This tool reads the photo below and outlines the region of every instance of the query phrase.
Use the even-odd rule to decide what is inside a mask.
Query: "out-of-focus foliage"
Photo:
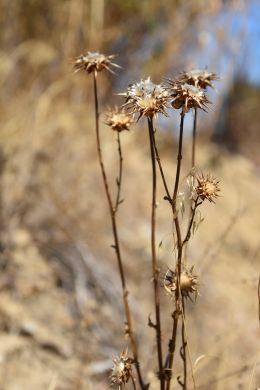
[[[252,160],[257,166],[260,166],[260,158],[259,154],[260,136],[259,126],[260,120],[260,114],[259,110],[260,102],[260,88],[249,83],[244,79],[241,78],[235,81],[234,85],[224,102],[222,107],[223,119],[219,121],[214,138],[216,140],[228,147],[232,151],[242,153]]]

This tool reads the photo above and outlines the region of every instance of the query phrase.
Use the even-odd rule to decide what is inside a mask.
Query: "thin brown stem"
[[[121,194],[122,180],[123,162],[123,156],[122,152],[120,136],[120,132],[118,130],[117,133],[117,141],[118,147],[119,165],[119,171],[118,176],[116,179],[117,188],[117,192],[114,210],[115,210],[115,214],[118,210],[119,204],[123,202],[122,201],[120,198]]]
[[[178,150],[177,161],[177,165],[175,181],[173,196],[173,201],[176,205],[176,201],[178,192],[180,175],[181,168],[182,154],[182,150],[183,136],[184,120],[185,114],[183,111],[181,114],[180,130],[179,139]]]
[[[177,245],[181,246],[181,234],[178,217],[176,211],[175,203],[173,201],[171,197],[170,193],[166,180],[164,173],[163,167],[162,166],[161,161],[157,147],[155,138],[153,133],[153,138],[154,148],[156,156],[156,158],[159,168],[161,176],[165,190],[166,194],[165,199],[168,200],[171,205],[173,213],[174,218],[174,222],[176,230],[177,236]]]
[[[169,200],[172,208],[175,226],[177,234],[177,245],[178,255],[176,267],[177,284],[175,297],[176,305],[175,311],[173,313],[173,322],[172,335],[169,341],[168,349],[169,349],[165,364],[166,389],[169,390],[171,385],[172,369],[176,346],[178,323],[179,316],[182,315],[182,331],[181,329],[182,341],[181,355],[183,362],[183,383],[180,379],[179,383],[184,390],[187,390],[187,355],[186,351],[187,349],[191,368],[194,389],[196,389],[194,374],[193,370],[188,341],[185,317],[185,302],[181,292],[180,283],[180,277],[182,270],[182,260],[184,244],[189,240],[196,210],[196,208],[202,203],[198,198],[194,201],[195,203],[193,208],[191,208],[191,213],[186,235],[183,241],[182,240],[178,217],[176,201],[177,199],[180,175],[181,168],[182,152],[183,131],[184,119],[184,115],[182,112],[180,127],[179,143],[178,150],[177,165],[173,199],[169,199],[169,191],[156,144],[155,137],[153,139],[156,158],[160,171],[166,194],[165,199]]]
[[[195,165],[195,156],[196,144],[197,126],[197,109],[195,106],[194,111],[194,117],[193,126],[192,143],[192,163],[191,161],[192,169]]]
[[[151,239],[152,261],[153,282],[154,288],[154,298],[155,310],[156,324],[154,325],[156,332],[157,351],[158,359],[159,376],[160,384],[160,389],[164,390],[164,373],[162,353],[161,327],[160,312],[160,302],[159,279],[159,270],[157,262],[156,247],[156,238],[155,234],[156,230],[156,198],[157,186],[156,163],[154,145],[154,134],[153,121],[152,117],[148,117],[148,128],[149,132],[150,148],[152,168],[152,201],[151,224]]]
[[[191,213],[188,227],[187,232],[182,244],[183,245],[189,241],[191,234],[192,227],[194,219],[196,212],[197,207],[202,204],[202,201],[199,201],[199,200],[198,196],[194,202],[194,206],[192,207],[191,208]]]
[[[183,325],[183,330],[185,338],[186,344],[186,348],[189,360],[191,370],[191,374],[193,383],[193,389],[196,390],[197,390],[195,379],[193,366],[192,361],[191,354],[189,346],[187,330],[187,327],[185,313],[184,298],[182,298],[181,313]],[[179,285],[179,290],[181,290],[180,286]],[[180,295],[181,293],[181,291],[180,291]]]
[[[181,304],[180,283],[181,268],[182,252],[182,246],[181,246],[179,247],[178,248],[178,257],[176,266],[177,286],[175,296],[176,306],[175,310],[172,315],[173,319],[172,335],[169,341],[168,348],[169,348],[167,360],[168,364],[166,369],[168,374],[166,380],[166,390],[170,390],[172,375],[172,370],[174,358],[174,353],[175,353],[177,337],[178,321],[179,317],[181,313]]]
[[[130,375],[133,387],[134,390],[137,390],[135,381],[132,375]]]
[[[176,278],[177,283],[175,295],[176,308],[173,314],[173,323],[171,339],[169,341],[169,348],[167,360],[168,363],[167,368],[166,390],[170,390],[171,381],[172,377],[172,368],[173,364],[176,345],[178,324],[179,315],[181,314],[181,307],[182,303],[181,299],[180,282],[180,278],[182,267],[182,251],[183,247],[182,243],[180,227],[177,212],[177,207],[176,202],[178,193],[180,176],[182,156],[183,133],[184,125],[184,118],[185,114],[182,110],[181,115],[179,138],[178,147],[177,164],[176,173],[172,203],[173,216],[176,230],[177,238],[177,246],[178,254],[176,268]]]
[[[182,241],[176,204],[180,175],[182,155],[183,121],[184,117],[181,118],[180,131],[178,153],[176,175],[173,200],[169,198],[169,191],[156,144],[155,137],[153,137],[154,147],[157,161],[166,193],[165,199],[167,199],[171,205],[173,213],[174,221],[177,234],[177,243],[178,257],[176,266],[177,284],[175,299],[176,301],[176,307],[173,315],[173,322],[172,335],[169,341],[168,349],[169,349],[165,364],[166,386],[167,390],[171,389],[170,388],[172,373],[172,368],[176,346],[178,323],[179,316],[182,315],[182,329],[181,333],[182,337],[182,342],[181,355],[183,362],[183,382],[179,381],[180,384],[184,390],[187,390],[187,357],[186,350],[188,350],[189,359],[191,366],[194,389],[196,389],[195,381],[190,354],[187,335],[185,316],[185,302],[181,292],[180,283],[180,276],[182,271],[182,267],[183,245],[189,240],[196,209],[201,203],[197,198],[193,207],[191,210],[190,220],[184,240]]]
[[[183,362],[183,390],[187,390],[187,364],[186,351],[187,343],[185,329],[185,323],[186,322],[182,321],[182,342],[181,355]],[[182,296],[182,301],[183,315],[185,318],[185,301],[183,297]]]
[[[154,134],[153,135],[153,141],[156,158],[156,160],[158,164],[161,176],[165,190],[166,194],[166,199],[172,204],[170,192],[168,188],[168,187],[164,173],[162,166],[161,161],[158,150],[155,139]]]
[[[122,288],[124,309],[126,318],[127,328],[127,332],[129,336],[132,350],[133,354],[139,382],[142,390],[147,389],[147,385],[144,384],[141,373],[140,369],[137,346],[133,331],[132,320],[130,309],[128,301],[128,291],[126,285],[124,270],[121,255],[118,233],[116,218],[116,211],[113,205],[108,182],[105,168],[103,160],[100,137],[99,124],[99,108],[98,104],[97,83],[97,72],[94,72],[93,75],[94,91],[95,111],[95,121],[96,139],[98,159],[100,167],[106,195],[108,203],[111,221],[114,240],[113,248],[115,249]]]

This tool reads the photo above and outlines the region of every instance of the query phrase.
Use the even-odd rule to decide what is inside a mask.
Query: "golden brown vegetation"
[[[221,1],[210,1],[206,8],[204,2],[113,1],[102,10],[96,9],[101,2],[79,0],[56,2],[52,0],[26,2],[26,10],[21,1],[0,2],[1,47],[0,58],[1,107],[0,158],[1,271],[0,280],[0,386],[4,389],[107,389],[113,358],[119,355],[126,342],[123,333],[123,314],[120,285],[111,243],[111,231],[98,164],[96,160],[92,95],[92,82],[82,74],[72,75],[70,60],[83,51],[98,49],[121,55],[114,60],[126,69],[118,72],[118,76],[100,74],[101,109],[100,128],[109,183],[113,186],[118,164],[117,134],[104,124],[107,119],[103,114],[107,102],[112,105],[118,100],[110,91],[122,92],[129,82],[151,74],[154,82],[160,82],[163,74],[173,78],[175,71],[194,67],[183,59],[182,50],[191,40],[189,26],[198,27],[197,48],[203,46],[205,35],[200,34],[203,22],[219,12],[223,5]],[[234,388],[255,389],[260,383],[257,345],[259,334],[257,289],[259,273],[259,179],[254,163],[239,154],[231,154],[208,141],[222,102],[214,96],[214,110],[208,111],[207,134],[198,134],[196,160],[204,172],[213,172],[221,181],[221,195],[214,206],[205,201],[202,215],[196,214],[197,229],[187,251],[188,265],[194,265],[193,278],[198,275],[199,295],[195,304],[187,300],[187,329],[197,389],[225,390]],[[131,131],[122,133],[121,144],[124,154],[124,169],[118,217],[135,330],[141,346],[140,359],[150,389],[157,389],[154,331],[147,326],[149,314],[155,312],[151,295],[152,286],[149,243],[151,190],[147,183],[151,175],[149,142],[145,123],[143,118]],[[163,288],[166,271],[172,266],[173,250],[171,238],[172,226],[168,201],[163,199],[166,191],[158,176],[157,233],[157,255],[160,269],[161,311],[169,314],[174,302]],[[248,104],[242,104],[250,94],[247,89],[244,94],[235,93],[237,98],[228,114],[231,143],[257,161],[257,142],[245,139],[245,126],[256,138],[257,92]],[[156,123],[158,148],[168,183],[174,177],[177,146],[172,133],[160,132]],[[183,201],[187,202],[190,187],[184,173],[189,171],[191,164],[187,151],[193,146],[187,136],[184,140],[183,173],[180,182],[180,209]],[[213,64],[229,41],[228,25],[215,31],[220,43]],[[141,41],[150,42],[148,37],[157,42],[148,55],[136,56]],[[183,372],[182,361],[176,359],[171,387],[178,389],[177,376]],[[165,355],[171,322],[162,321],[162,339]],[[165,23],[162,32],[156,15],[175,23]],[[198,116],[199,130],[206,119]],[[229,2],[228,7],[237,6],[238,2]],[[178,357],[181,344],[176,349]],[[174,64],[168,60],[174,56]]]

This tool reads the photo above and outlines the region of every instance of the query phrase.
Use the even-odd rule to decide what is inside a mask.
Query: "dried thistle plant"
[[[158,361],[158,377],[160,381],[160,389],[164,390],[165,383],[165,379],[163,361],[161,326],[160,298],[159,271],[157,257],[156,231],[157,183],[156,160],[156,154],[154,134],[153,120],[160,114],[167,116],[166,109],[168,106],[169,94],[167,89],[161,84],[155,84],[152,82],[150,77],[135,84],[130,84],[126,92],[119,94],[125,97],[126,100],[123,106],[133,114],[138,113],[140,118],[145,116],[147,119],[150,148],[150,152],[152,171],[152,199],[151,222],[151,242],[152,264],[154,295],[155,317],[155,323],[149,322],[156,332],[157,355]]]
[[[195,299],[197,298],[198,292],[198,276],[194,274],[194,266],[189,267],[191,268],[185,267],[182,271],[180,277],[180,287],[182,295],[184,298],[188,298],[192,301],[191,294],[195,294]],[[175,297],[177,286],[178,285],[176,271],[169,268],[166,273],[164,277],[164,287],[167,292],[171,295]]]
[[[213,88],[213,81],[219,80],[218,74],[210,72],[206,70],[195,70],[197,69],[181,73],[176,81],[183,85],[190,85],[205,91],[209,87]],[[192,144],[191,169],[195,166],[195,148],[197,128],[197,109],[202,107],[195,106],[193,107],[194,115],[193,127]],[[178,98],[177,100],[177,106],[178,104]]]
[[[133,329],[132,316],[128,300],[128,293],[125,272],[122,257],[117,221],[117,217],[118,207],[121,202],[120,197],[122,174],[122,161],[123,161],[119,133],[117,130],[118,139],[119,167],[119,176],[116,181],[117,187],[117,193],[115,201],[113,201],[110,188],[103,157],[99,123],[99,104],[98,99],[97,76],[99,72],[105,69],[113,73],[110,68],[111,66],[120,67],[110,61],[116,56],[114,55],[107,56],[96,52],[88,52],[86,56],[82,55],[76,58],[74,62],[74,71],[85,70],[88,74],[92,72],[93,76],[94,106],[95,106],[95,127],[97,154],[100,168],[110,215],[114,242],[112,246],[115,250],[117,261],[118,269],[120,277],[122,290],[122,297],[126,321],[126,333],[129,337],[139,383],[142,390],[146,389],[142,376],[139,362],[138,349]]]
[[[98,72],[102,71],[103,70],[107,70],[112,73],[115,73],[111,70],[111,66],[113,67],[120,68],[120,66],[112,62],[112,60],[117,56],[115,55],[105,55],[98,52],[87,52],[87,54],[76,57],[73,63],[75,72],[77,72],[81,70],[85,70],[87,73]]]
[[[114,364],[110,377],[111,383],[111,385],[117,385],[119,390],[128,383],[129,380],[132,375],[132,369],[133,359],[128,356],[128,352],[126,348],[118,357],[117,357],[113,360]]]
[[[110,213],[114,241],[114,245],[122,287],[123,299],[126,321],[126,332],[129,337],[133,358],[128,357],[127,348],[114,361],[114,365],[110,376],[111,384],[118,386],[120,390],[132,379],[132,384],[135,390],[136,385],[132,375],[132,366],[135,366],[139,383],[141,390],[147,390],[150,386],[143,381],[139,362],[138,345],[134,334],[126,284],[126,278],[122,260],[120,243],[117,222],[118,207],[121,202],[122,165],[123,159],[120,138],[121,131],[129,131],[135,114],[139,115],[138,119],[143,117],[147,119],[152,171],[151,248],[151,257],[153,280],[155,321],[149,320],[149,325],[155,329],[156,337],[158,378],[160,383],[160,390],[170,390],[171,386],[173,364],[175,357],[175,348],[179,334],[178,330],[181,325],[181,347],[180,354],[183,364],[183,380],[177,378],[183,390],[188,390],[188,376],[187,363],[189,358],[194,390],[196,385],[188,343],[186,324],[186,300],[198,296],[198,277],[194,272],[194,266],[188,266],[184,252],[194,230],[196,213],[205,199],[214,204],[220,192],[218,180],[211,175],[196,174],[194,169],[188,178],[190,210],[187,226],[181,227],[179,212],[182,208],[177,207],[177,200],[180,196],[179,191],[181,175],[183,148],[184,120],[185,116],[190,110],[194,110],[192,168],[195,164],[195,139],[197,124],[197,110],[201,109],[205,111],[210,103],[205,93],[205,88],[213,86],[212,82],[218,79],[216,74],[205,71],[199,71],[183,72],[177,80],[168,80],[168,86],[153,83],[150,77],[128,86],[126,92],[119,94],[125,98],[125,102],[120,108],[116,107],[107,109],[105,123],[117,133],[119,164],[119,173],[116,179],[117,188],[116,199],[113,201],[102,155],[102,148],[99,127],[99,111],[97,87],[97,73],[105,69],[111,72],[111,67],[119,67],[112,62],[114,55],[106,56],[96,52],[88,52],[85,56],[81,55],[74,60],[74,71],[84,70],[93,74],[96,128],[97,152]],[[174,308],[171,314],[172,320],[172,330],[169,340],[167,353],[164,357],[161,324],[160,289],[159,279],[160,271],[158,266],[156,234],[157,182],[157,162],[166,194],[165,198],[169,203],[172,211],[173,229],[173,239],[177,253],[173,267],[169,267],[164,277],[164,287],[167,292],[174,297]],[[156,143],[153,120],[160,114],[167,116],[166,110],[171,107],[175,109],[181,109],[176,172],[172,193],[166,178]]]
[[[183,83],[178,80],[168,80],[169,85],[170,95],[172,99],[171,104],[174,108],[178,109],[182,108],[183,112],[185,113],[189,112],[191,108],[199,108],[206,111],[207,107],[210,102],[206,96],[204,91],[198,87],[185,83]]]
[[[113,109],[109,108],[106,113],[106,119],[105,123],[109,126],[114,130],[118,132],[120,132],[124,130],[130,130],[130,127],[133,122],[133,115],[126,112],[124,108],[118,108],[116,105]]]
[[[125,96],[126,100],[124,106],[128,109],[133,113],[139,113],[139,117],[145,116],[148,117],[153,117],[158,115],[159,112],[167,116],[166,109],[169,98],[169,94],[166,88],[161,84],[155,84],[152,82],[150,76],[148,78],[139,82],[135,84],[130,84],[126,92],[119,95]]]
[[[197,183],[196,190],[197,196],[203,201],[207,199],[210,202],[216,203],[215,202],[216,199],[219,195],[220,190],[219,185],[219,180],[218,180],[209,174],[205,176],[202,172],[202,174],[196,176]]]
[[[207,89],[205,88],[209,87],[213,88],[213,81],[219,80],[219,76],[215,73],[209,72],[205,70],[194,69],[189,71],[181,73],[178,79],[181,83],[185,84],[189,84],[202,89]]]

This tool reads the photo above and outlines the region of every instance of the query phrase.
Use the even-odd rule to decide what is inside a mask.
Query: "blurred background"
[[[89,50],[119,55],[114,61],[123,68],[114,75],[103,72],[98,77],[101,112],[109,105],[123,103],[116,93],[125,91],[129,84],[150,76],[157,84],[167,77],[174,77],[181,71],[202,68],[219,74],[220,79],[208,94],[212,103],[208,113],[199,113],[199,132],[197,162],[198,168],[211,172],[221,180],[221,196],[216,205],[203,205],[202,212],[205,220],[192,240],[188,254],[188,263],[193,264],[200,279],[200,295],[195,304],[188,303],[188,328],[193,361],[201,357],[195,371],[198,390],[255,389],[260,386],[259,328],[257,287],[260,270],[259,168],[260,164],[260,73],[259,69],[260,47],[260,3],[256,0],[160,0],[44,0],[0,0],[0,332],[0,388],[5,390],[78,389],[107,389],[112,360],[126,345],[120,287],[113,250],[110,221],[96,157],[93,114],[92,78],[83,73],[74,74],[72,68],[73,58]],[[143,366],[152,390],[158,387],[154,374],[154,331],[147,326],[149,313],[153,313],[150,258],[150,205],[151,201],[149,148],[145,121],[140,120],[129,133],[123,135],[124,170],[123,187],[124,200],[119,213],[120,234]],[[159,148],[169,181],[174,178],[179,112],[166,119],[161,117],[156,124]],[[171,217],[160,186],[158,213],[158,242],[162,242],[159,254],[162,275],[174,261],[171,238]],[[101,115],[102,142],[109,176],[114,187],[117,167],[115,134],[103,124],[105,118]],[[163,322],[163,341],[166,349],[171,325],[170,313],[173,303],[162,290]],[[183,183],[190,168],[190,136],[192,116],[186,120],[184,152]],[[178,363],[175,369],[176,376],[181,369]],[[173,389],[180,387],[173,382]]]

